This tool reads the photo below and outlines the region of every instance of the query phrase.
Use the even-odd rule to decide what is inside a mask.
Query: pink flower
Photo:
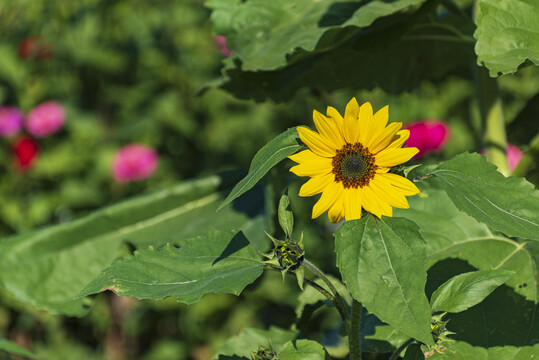
[[[439,152],[442,150],[450,135],[450,131],[448,126],[440,120],[428,119],[427,119],[416,122],[407,124],[404,128],[410,130],[410,136],[407,142],[407,147],[415,147],[419,149],[419,152],[413,157],[416,158],[422,157],[430,152]]]
[[[156,170],[158,163],[158,155],[156,151],[150,147],[138,144],[133,144],[126,146],[116,152],[112,166],[112,175],[117,182],[122,183],[126,183],[132,181],[136,181],[145,179],[151,176]]]
[[[46,137],[60,130],[64,124],[65,118],[65,113],[62,105],[56,102],[50,101],[41,104],[32,109],[27,117],[25,126],[28,132],[34,136],[39,137]]]
[[[227,48],[226,41],[226,37],[221,35],[214,37],[214,40],[218,48],[218,49],[224,56],[229,57],[233,52]]]
[[[508,165],[511,172],[515,170],[515,169],[519,163],[523,155],[523,152],[516,146],[512,144],[508,143],[506,149],[506,154],[508,162]]]
[[[11,106],[0,106],[0,137],[10,137],[17,134],[21,130],[23,123],[23,115],[21,111],[15,107]]]

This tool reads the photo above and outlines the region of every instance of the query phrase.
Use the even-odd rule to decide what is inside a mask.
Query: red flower
[[[34,164],[39,152],[38,145],[33,139],[26,137],[22,137],[17,140],[13,146],[13,150],[15,154],[14,164],[15,170],[22,172],[26,171],[33,167]]]
[[[40,37],[36,36],[24,38],[19,44],[18,49],[18,54],[21,59],[31,58],[31,57],[41,61],[46,60],[52,57],[54,51],[51,44],[44,43]]]

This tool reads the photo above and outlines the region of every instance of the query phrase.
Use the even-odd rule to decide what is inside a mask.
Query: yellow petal
[[[345,206],[344,209],[345,217],[347,221],[356,219],[360,219],[362,211],[361,210],[362,206],[361,201],[361,189],[348,188],[350,189],[345,189],[344,196],[344,202]]]
[[[322,192],[327,187],[330,182],[334,181],[334,176],[332,173],[319,177],[314,177],[310,179],[300,188],[299,195],[303,197],[312,196]]]
[[[380,177],[384,180],[389,181],[393,186],[397,187],[402,194],[406,196],[409,196],[417,194],[420,192],[414,183],[407,179],[401,176],[390,173],[385,174],[380,174],[375,177]]]
[[[364,128],[364,134],[362,138],[363,142],[361,143],[365,144],[370,142],[372,138],[377,138],[386,126],[388,121],[388,106],[385,106],[373,115],[371,119],[366,124]]]
[[[364,201],[363,207],[368,211],[372,213],[379,218],[383,215],[390,217],[393,215],[392,208],[389,204],[382,200],[373,189],[369,186],[362,187],[362,194]],[[368,209],[371,207],[372,211]]]
[[[328,106],[326,111],[327,115],[328,118],[335,122],[340,132],[343,127],[344,121],[344,120],[340,113],[333,107],[329,106]]]
[[[342,195],[343,189],[342,185],[338,183],[331,182],[324,190],[320,198],[317,203],[313,206],[312,215],[313,219],[319,216],[330,208],[335,202]]]
[[[397,123],[392,123],[387,126],[379,135],[368,140],[365,145],[366,145],[371,153],[376,154],[380,151],[384,149],[391,143],[395,136],[402,126],[402,123],[396,122]]]
[[[296,127],[301,140],[306,145],[315,153],[320,156],[325,157],[333,157],[336,153],[336,149],[334,149],[330,141],[329,141],[316,132],[313,131],[305,127]]]
[[[343,134],[345,139],[348,143],[355,144],[359,139],[359,126],[358,122],[359,112],[359,105],[356,99],[353,97],[347,105],[345,110]]]
[[[391,206],[405,209],[410,207],[403,193],[390,182],[390,181],[383,177],[379,176],[375,176],[374,178],[370,180],[369,185],[373,191],[377,194],[379,198],[387,203]]]
[[[368,127],[373,116],[373,110],[371,104],[368,102],[365,103],[360,106],[359,119],[359,129],[360,127],[359,142],[365,144],[368,137]]]
[[[333,169],[332,164],[332,159],[319,156],[310,150],[305,150],[295,154],[288,157],[299,164],[291,168],[290,171],[299,176],[310,176],[312,177],[326,175],[330,173]]]
[[[411,158],[420,151],[416,148],[386,148],[378,153],[375,157],[375,165],[382,167],[392,167],[403,163],[411,159]]]
[[[339,149],[343,147],[344,143],[340,130],[337,123],[327,118],[322,114],[315,110],[313,112],[313,119],[316,127],[321,135],[331,142],[334,149]]]
[[[341,197],[335,201],[335,202],[330,208],[328,212],[328,216],[331,223],[337,223],[343,219],[344,215],[343,197],[341,194]]]
[[[401,130],[397,132],[391,143],[388,146],[388,148],[400,148],[406,142],[410,135],[410,131],[406,129],[405,130]]]

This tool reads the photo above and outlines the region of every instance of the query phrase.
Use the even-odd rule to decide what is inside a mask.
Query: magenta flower
[[[407,124],[404,128],[410,130],[410,136],[407,141],[407,147],[415,147],[419,149],[419,152],[413,157],[416,158],[421,157],[431,152],[439,152],[442,150],[450,135],[450,131],[448,126],[440,120],[427,119],[416,122]]]
[[[232,53],[232,51],[227,48],[226,41],[226,37],[221,35],[214,37],[214,40],[218,48],[218,49],[224,56],[229,57]]]
[[[116,152],[112,166],[112,175],[117,182],[124,183],[146,179],[154,173],[158,164],[158,155],[156,151],[150,147],[138,144],[133,144],[126,146]]]
[[[56,102],[50,101],[40,104],[31,110],[26,119],[25,127],[30,134],[36,137],[46,137],[58,131],[63,127],[65,119],[65,114],[63,106]]]
[[[23,123],[23,115],[21,111],[15,107],[11,106],[0,106],[0,137],[10,137],[17,134],[21,130]]]
[[[508,143],[506,149],[506,154],[508,162],[508,165],[511,172],[515,170],[515,169],[519,163],[523,155],[523,152],[516,146],[512,144]]]

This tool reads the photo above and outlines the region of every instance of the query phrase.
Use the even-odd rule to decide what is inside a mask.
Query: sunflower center
[[[351,144],[347,143],[339,150],[337,152],[332,161],[333,168],[332,173],[335,174],[335,182],[341,182],[345,188],[356,188],[366,186],[374,176],[377,168],[374,156],[360,143]]]

